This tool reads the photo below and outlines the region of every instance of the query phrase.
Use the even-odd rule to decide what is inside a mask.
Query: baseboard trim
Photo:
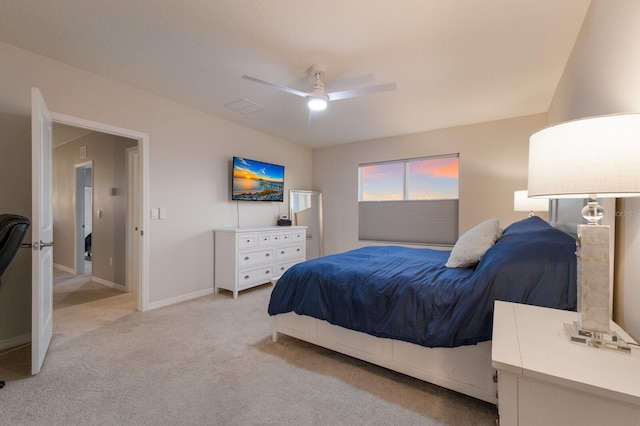
[[[119,284],[115,284],[114,283],[113,288],[122,292],[128,292],[127,287],[124,285]]]
[[[61,264],[53,263],[53,267],[57,269],[59,269],[65,272],[67,272],[71,274],[75,274],[76,272],[74,269]]]
[[[0,351],[11,348],[26,344],[31,342],[31,334],[25,334],[25,335],[13,337],[11,338],[0,340]]]
[[[151,310],[172,305],[186,301],[196,299],[205,296],[212,295],[214,292],[213,287],[208,289],[190,293],[180,296],[163,300],[161,301],[149,303],[147,306],[147,310]]]
[[[110,288],[119,289],[117,290],[125,289],[126,287],[120,284],[115,283],[98,277],[92,275],[91,277],[91,281],[105,286]],[[127,290],[122,290],[125,291]]]

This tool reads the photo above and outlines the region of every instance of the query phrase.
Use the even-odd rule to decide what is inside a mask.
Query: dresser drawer
[[[249,251],[245,250],[238,253],[238,267],[241,268],[252,265],[266,262],[270,262],[275,261],[275,257],[274,248],[265,248],[263,249],[251,250]]]
[[[273,265],[268,265],[260,267],[254,268],[250,268],[239,270],[238,275],[238,288],[242,289],[255,284],[265,283],[269,282],[273,276]]]
[[[259,237],[260,245],[274,245],[285,244],[290,242],[292,238],[291,232],[279,232],[275,233],[273,232],[271,233],[260,234]]]
[[[256,234],[240,234],[242,235],[238,235],[238,248],[241,249],[253,247],[257,247],[258,245],[258,235]]]
[[[299,245],[284,246],[276,248],[277,254],[277,258],[278,262],[289,259],[296,259],[304,257],[304,250],[302,245],[298,244]]]
[[[280,277],[288,269],[294,265],[303,261],[305,259],[299,259],[297,260],[281,262],[278,262],[278,266],[277,264],[274,274],[276,277]]]
[[[269,234],[259,234],[258,237],[258,244],[261,246],[266,246],[271,245],[271,235]]]
[[[287,244],[291,242],[292,240],[292,233],[290,232],[282,232],[284,233],[279,233],[279,243],[282,244]]]

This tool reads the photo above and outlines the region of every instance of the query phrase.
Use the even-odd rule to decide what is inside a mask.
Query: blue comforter
[[[576,273],[575,240],[568,235],[555,229],[539,218],[533,217],[510,225],[494,246],[487,251],[478,265],[472,268],[445,268],[450,251],[443,251],[395,246],[371,246],[307,261],[296,265],[285,272],[273,290],[268,310],[270,315],[290,312],[322,319],[339,326],[381,337],[397,339],[429,347],[451,347],[473,344],[491,339],[494,301],[501,300],[569,310],[576,310]]]

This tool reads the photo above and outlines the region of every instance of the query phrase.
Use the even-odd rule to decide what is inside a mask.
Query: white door
[[[83,239],[87,236],[92,233],[92,187],[88,186],[84,186],[84,215],[83,219],[84,223],[83,232]]]
[[[52,144],[51,139],[52,119],[41,93],[37,88],[32,88],[32,243],[33,247],[32,252],[32,374],[39,373],[52,337],[52,321],[53,249],[52,180]]]
[[[138,147],[127,148],[127,181],[128,185],[127,196],[127,208],[126,219],[127,223],[126,236],[126,281],[127,291],[132,292],[139,292],[140,263],[140,248],[141,242],[139,237],[141,228],[140,217],[140,160]]]

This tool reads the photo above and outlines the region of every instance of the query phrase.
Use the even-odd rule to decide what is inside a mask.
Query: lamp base
[[[606,349],[629,354],[631,353],[631,348],[615,331],[611,330],[608,332],[599,332],[582,329],[577,322],[563,324],[572,342],[592,347]]]
[[[610,263],[610,227],[606,225],[578,225],[577,248],[576,252],[577,258],[577,310],[579,314],[579,323],[581,328],[598,332],[606,333],[609,329],[611,292]]]

